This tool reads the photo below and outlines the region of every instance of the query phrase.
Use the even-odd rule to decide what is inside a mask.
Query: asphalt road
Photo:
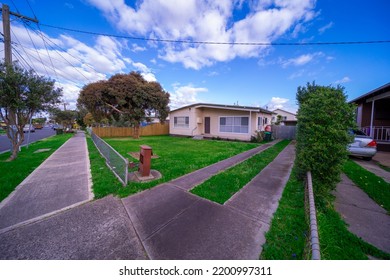
[[[48,127],[44,127],[43,129],[37,130],[36,129],[34,133],[30,133],[30,137],[29,142],[30,143],[46,138],[55,134],[55,130],[52,129]],[[8,139],[6,134],[1,134],[0,137],[0,153],[6,151],[10,150],[11,146],[9,139]],[[23,145],[27,145],[28,133],[25,133],[25,139],[23,143]]]

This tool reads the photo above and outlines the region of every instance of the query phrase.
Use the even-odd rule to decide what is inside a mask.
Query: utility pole
[[[10,15],[11,15],[33,22],[38,23],[38,20],[10,11],[9,6],[3,3],[0,9],[2,13],[3,26],[4,46],[4,59],[6,67],[11,66],[12,64],[12,51],[11,45],[10,22]],[[19,130],[18,123],[18,113],[13,110],[9,108],[9,115],[8,119],[11,120],[11,124],[16,125],[16,131],[12,132],[13,138],[17,135],[17,139],[19,140],[19,133],[16,132]],[[15,128],[13,127],[10,129],[12,130]],[[19,149],[20,151],[20,146]]]

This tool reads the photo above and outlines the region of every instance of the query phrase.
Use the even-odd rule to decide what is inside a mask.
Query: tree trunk
[[[137,123],[134,127],[133,134],[133,138],[135,139],[139,139],[140,137],[139,133],[140,131],[140,125],[138,124]]]
[[[18,131],[15,131],[15,133],[11,138],[9,137],[10,140],[12,138],[11,143],[12,145],[11,154],[7,161],[11,161],[17,158],[19,152],[19,148],[23,142],[24,140],[24,138],[23,129],[21,133],[18,127]],[[20,135],[19,140],[18,142],[18,135]]]

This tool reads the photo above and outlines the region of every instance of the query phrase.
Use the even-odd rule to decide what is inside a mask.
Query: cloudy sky
[[[64,90],[65,101],[74,107],[81,87],[88,83],[107,78],[116,73],[138,71],[149,81],[158,81],[171,95],[171,107],[175,108],[188,104],[198,102],[260,106],[271,109],[282,108],[293,112],[297,109],[295,98],[297,87],[313,81],[320,85],[343,84],[350,99],[390,82],[390,43],[318,45],[312,43],[325,42],[344,42],[390,40],[390,18],[388,14],[390,2],[386,0],[367,0],[345,1],[319,0],[147,0],[140,1],[110,0],[83,0],[51,1],[33,0],[4,0],[11,10],[39,20],[39,24],[26,23],[15,17],[11,17],[13,57],[23,67],[32,68],[40,74],[52,77]],[[310,43],[305,45],[296,45],[296,43]],[[4,53],[2,45],[0,51]]]

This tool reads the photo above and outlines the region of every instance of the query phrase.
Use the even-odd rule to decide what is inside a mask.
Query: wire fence
[[[88,131],[95,145],[101,154],[106,160],[107,165],[124,186],[126,186],[128,181],[128,160],[122,156],[107,143],[93,132],[91,128],[87,128]]]

